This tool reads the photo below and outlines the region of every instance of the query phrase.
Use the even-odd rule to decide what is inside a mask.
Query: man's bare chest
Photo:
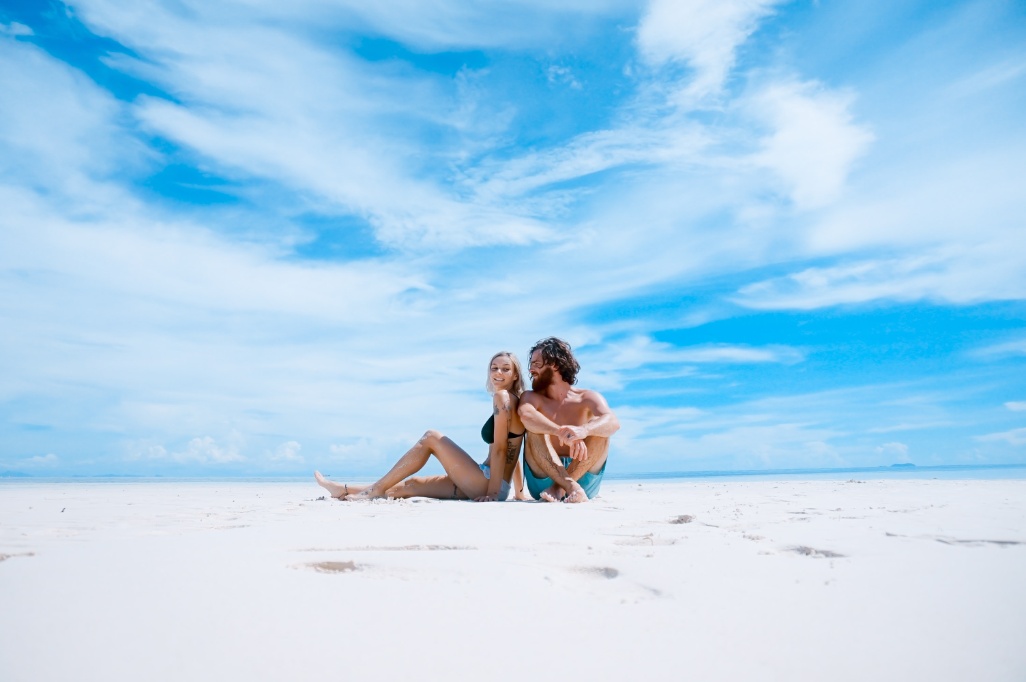
[[[584,404],[579,401],[566,401],[560,402],[549,400],[545,400],[541,406],[541,412],[555,423],[561,425],[581,425],[588,421],[590,417],[589,412]]]

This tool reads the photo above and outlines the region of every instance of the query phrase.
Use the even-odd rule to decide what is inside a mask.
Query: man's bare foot
[[[319,471],[315,471],[315,479],[319,485],[329,491],[331,497],[338,499],[346,499],[348,492],[348,487],[344,484],[336,483],[325,478],[321,475]]]
[[[563,500],[563,502],[570,503],[580,503],[587,502],[589,499],[585,491],[576,481],[572,481],[572,486],[570,492]]]
[[[562,501],[566,494],[562,487],[561,487],[555,483],[540,494],[540,500],[547,502],[557,502]]]

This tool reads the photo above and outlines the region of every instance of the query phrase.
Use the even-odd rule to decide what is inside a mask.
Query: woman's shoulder
[[[500,407],[509,406],[515,406],[520,400],[511,392],[505,389],[495,390],[493,394],[493,404]]]

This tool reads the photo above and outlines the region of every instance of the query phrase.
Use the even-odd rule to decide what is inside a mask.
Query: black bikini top
[[[481,433],[484,442],[490,445],[494,443],[494,432],[495,428],[494,415],[491,415],[483,426]],[[507,438],[512,439],[521,437],[527,432],[516,434],[508,431]]]

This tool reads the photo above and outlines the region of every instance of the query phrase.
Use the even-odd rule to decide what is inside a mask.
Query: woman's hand
[[[476,502],[491,502],[498,501],[498,494],[485,495],[478,497],[473,500]]]

